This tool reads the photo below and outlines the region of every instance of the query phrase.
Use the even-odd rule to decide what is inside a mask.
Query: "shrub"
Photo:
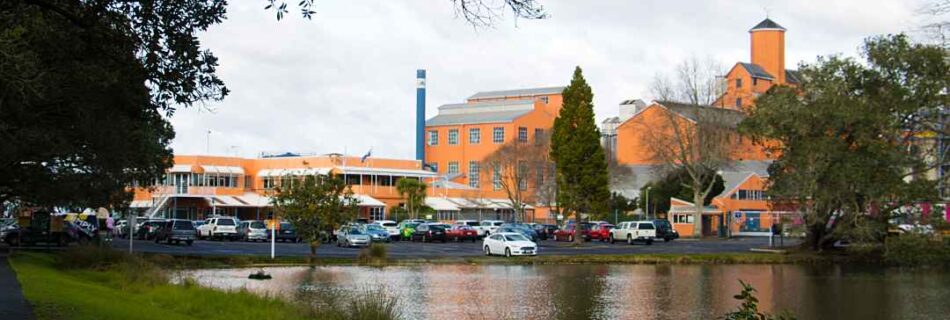
[[[910,233],[894,237],[888,237],[885,242],[884,257],[885,261],[890,264],[906,266],[943,265],[950,264],[950,247],[938,238],[931,235],[916,234]]]
[[[728,313],[722,318],[728,320],[793,320],[796,318],[787,312],[781,313],[777,315],[772,315],[758,311],[758,300],[754,293],[756,290],[749,284],[739,279],[739,281],[743,288],[739,294],[734,296],[734,299],[742,301],[740,307],[735,311],[733,311]]]
[[[131,257],[126,253],[109,248],[92,245],[73,246],[56,256],[56,266],[65,269],[83,269],[104,270]]]
[[[372,243],[370,246],[361,250],[358,257],[359,264],[382,264],[386,262],[388,255],[386,246],[382,244],[376,243]]]

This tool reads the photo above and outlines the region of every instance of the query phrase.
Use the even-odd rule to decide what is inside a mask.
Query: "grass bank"
[[[179,285],[168,283],[168,274],[161,265],[167,257],[149,257],[131,256],[109,250],[92,250],[84,252],[79,248],[73,252],[49,253],[17,253],[9,258],[21,284],[26,298],[33,306],[36,319],[229,319],[398,319],[400,315],[395,310],[396,299],[378,295],[367,298],[339,296],[333,304],[323,303],[319,305],[286,301],[272,297],[262,297],[243,290],[228,292],[200,287],[189,281]]]

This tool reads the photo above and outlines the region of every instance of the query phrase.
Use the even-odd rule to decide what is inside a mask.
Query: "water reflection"
[[[338,297],[343,293],[382,292],[399,297],[399,307],[409,319],[582,319],[713,319],[738,306],[732,296],[740,290],[738,279],[751,283],[757,290],[761,308],[767,311],[790,310],[801,319],[950,319],[950,275],[940,270],[909,270],[831,266],[757,265],[553,265],[531,266],[473,265],[435,265],[428,266],[372,268],[368,267],[291,267],[266,269],[274,278],[268,281],[256,281],[245,278],[254,269],[200,270],[188,274],[203,285],[225,289],[246,288],[252,292],[319,304]]]

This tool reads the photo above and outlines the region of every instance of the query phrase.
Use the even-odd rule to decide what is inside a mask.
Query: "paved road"
[[[19,284],[14,271],[9,265],[5,254],[0,253],[0,319],[11,320],[28,319],[32,319],[32,308],[22,295],[22,290]]]
[[[618,243],[613,245],[601,242],[588,242],[584,247],[571,247],[568,242],[541,241],[539,251],[540,255],[619,254],[656,253],[668,253],[687,254],[710,253],[748,252],[750,248],[768,246],[768,238],[736,238],[728,240],[675,240],[671,242],[657,242],[649,246],[641,244],[630,245]],[[134,250],[139,252],[162,253],[177,255],[270,255],[270,243],[252,242],[208,241],[196,241],[192,246],[159,244],[149,241],[137,240],[134,244]],[[393,242],[388,244],[388,256],[395,258],[425,258],[478,256],[482,254],[480,241],[459,243],[445,243]],[[277,242],[275,253],[279,256],[304,256],[309,254],[309,247],[303,243],[285,243]],[[318,250],[318,256],[327,257],[357,257],[359,250],[355,248],[340,248],[333,245],[322,245]],[[118,240],[112,244],[117,249],[128,250],[128,240]],[[786,240],[786,245],[792,244]]]

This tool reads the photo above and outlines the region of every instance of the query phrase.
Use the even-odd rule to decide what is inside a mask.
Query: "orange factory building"
[[[284,156],[248,158],[213,156],[179,155],[174,157],[174,166],[168,170],[164,179],[150,188],[135,188],[131,208],[139,214],[150,217],[201,219],[214,214],[236,216],[242,219],[265,219],[273,210],[269,196],[275,187],[291,179],[309,175],[325,175],[330,173],[342,175],[359,201],[359,218],[370,220],[393,220],[392,209],[403,205],[404,201],[394,186],[399,178],[419,179],[429,184],[426,203],[433,211],[430,218],[443,221],[462,219],[510,219],[513,211],[511,203],[502,197],[492,197],[474,190],[440,182],[436,173],[423,169],[420,161],[376,158],[366,158],[330,154],[311,156]]]
[[[627,100],[620,104],[620,117],[604,120],[604,145],[608,147],[608,154],[619,164],[630,167],[636,177],[611,188],[631,198],[640,196],[640,189],[647,183],[659,177],[659,160],[653,158],[648,146],[658,134],[672,134],[670,123],[674,121],[681,132],[693,133],[689,129],[704,118],[715,120],[734,130],[754,104],[756,98],[775,85],[797,86],[802,80],[796,71],[785,69],[785,28],[767,18],[750,30],[751,62],[738,62],[725,74],[720,83],[721,93],[711,107],[663,101],[648,103],[638,100]],[[703,228],[699,234],[704,236],[723,235],[727,229],[733,234],[761,235],[767,233],[773,222],[788,213],[775,211],[766,195],[769,163],[778,156],[766,151],[764,146],[755,144],[737,133],[730,140],[733,165],[720,171],[727,188],[704,209],[701,223]],[[666,217],[681,235],[694,235],[694,207],[690,199],[673,199]]]

